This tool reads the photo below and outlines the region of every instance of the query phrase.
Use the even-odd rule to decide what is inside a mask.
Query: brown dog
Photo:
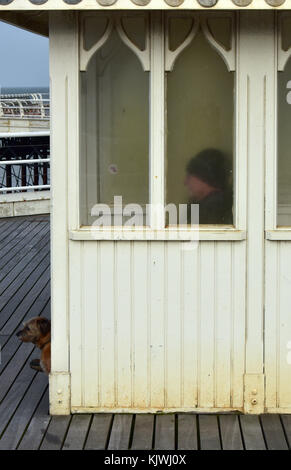
[[[24,342],[30,342],[36,345],[41,351],[41,358],[39,361],[38,359],[31,361],[30,366],[34,369],[39,371],[43,371],[48,374],[50,373],[51,365],[51,322],[47,318],[41,317],[34,317],[24,324],[24,328],[15,334]]]

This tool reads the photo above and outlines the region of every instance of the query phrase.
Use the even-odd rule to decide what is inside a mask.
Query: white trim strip
[[[0,159],[0,166],[5,165],[11,165],[28,164],[39,163],[50,162],[50,160],[49,158],[45,158],[43,159],[37,159],[11,160],[1,161]]]
[[[268,230],[265,232],[265,236],[266,240],[273,241],[286,241],[290,240],[291,242],[291,228],[285,228],[287,229]]]
[[[0,188],[0,192],[14,191],[23,190],[27,190],[44,189],[50,189],[50,185],[36,185],[34,186],[22,186],[8,187]]]
[[[103,230],[88,227],[75,230],[69,231],[69,239],[75,241],[96,241],[103,240],[126,241],[132,240],[135,241],[175,241],[177,242],[192,241],[196,242],[201,241],[241,241],[246,239],[246,232],[242,230],[228,229],[206,229],[183,230],[171,229],[154,230],[147,228],[142,228],[131,231],[130,230],[114,229],[107,228]]]
[[[0,139],[2,138],[6,138],[25,137],[35,137],[50,136],[50,132],[49,130],[47,131],[39,131],[31,132],[27,131],[15,132],[4,132],[0,133]]]

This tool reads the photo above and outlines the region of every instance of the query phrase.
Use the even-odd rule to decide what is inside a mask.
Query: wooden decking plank
[[[0,243],[0,251],[2,255],[0,262],[0,266],[1,268],[5,266],[7,261],[12,257],[8,256],[11,254],[19,260],[17,256],[20,251],[27,252],[30,248],[32,243],[40,237],[40,234],[46,234],[50,228],[48,223],[44,224],[45,223],[30,224],[28,220],[24,230],[22,227],[18,227],[17,232],[15,231],[7,238],[5,246]],[[17,233],[17,238],[12,236],[16,234]]]
[[[85,446],[85,450],[103,450],[106,448],[106,444],[108,439],[112,418],[112,414],[94,414],[93,419]]]
[[[21,225],[17,225],[13,231],[7,236],[6,240],[1,242],[1,252],[0,269],[5,263],[7,258],[9,258],[10,252],[15,248],[18,250],[19,243],[22,241],[25,236],[29,236],[32,230],[32,227],[29,221],[24,221]]]
[[[48,385],[48,377],[42,373],[38,373],[25,394],[20,404],[5,430],[4,434],[0,440],[0,450],[12,450],[16,448],[24,432],[27,427],[40,400]]]
[[[10,285],[10,284],[16,280],[18,276],[23,276],[23,270],[25,269],[27,270],[31,263],[35,258],[41,259],[43,250],[48,246],[50,237],[50,233],[44,232],[43,238],[34,237],[36,238],[35,243],[32,247],[26,246],[25,253],[23,249],[23,253],[22,259],[17,262],[12,268],[11,270],[4,275],[4,269],[0,268],[1,275],[0,286],[0,296]],[[13,255],[11,255],[11,256],[13,260]]]
[[[171,414],[167,415],[157,415],[156,418],[155,435],[155,439],[154,448],[158,450],[175,450],[175,415]]]
[[[20,450],[37,450],[41,443],[48,426],[51,418],[49,414],[49,402],[48,389],[47,389],[40,402],[27,428],[21,441],[17,448]]]
[[[2,229],[0,233],[0,246],[5,246],[6,241],[10,239],[13,234],[15,229],[16,229],[23,224],[29,222],[26,220],[21,220],[19,221],[14,218],[11,218],[9,222],[5,221],[2,226]]]
[[[34,316],[40,315],[45,316],[49,318],[50,314],[49,289],[49,282],[40,294],[36,301],[26,313],[25,317],[16,318],[16,316],[12,316],[15,321],[15,325],[9,325],[16,328],[15,329],[12,335],[4,335],[1,344],[1,352],[0,375],[4,372],[3,371],[9,362],[12,361],[14,356],[19,348],[21,344],[20,340],[15,334],[17,330],[22,326],[18,325],[23,321],[25,321]]]
[[[14,301],[12,306],[16,308],[12,311],[12,314],[9,314],[11,305],[10,302],[6,309],[0,313],[1,331],[2,334],[12,334],[14,330],[10,326],[10,322],[12,315],[16,315],[19,310],[22,310],[22,315],[21,319],[25,315],[27,311],[35,301],[38,295],[38,291],[47,284],[50,277],[50,267],[47,258],[44,263],[39,266],[31,276],[30,284],[27,287],[27,293],[22,293],[24,296]]]
[[[197,416],[192,414],[178,414],[178,450],[198,450],[197,427]]]
[[[24,321],[35,316],[39,316],[50,298],[50,281],[49,266],[47,269],[41,276],[37,282],[37,287],[31,290],[31,299],[27,299],[34,301],[29,305],[22,303],[21,306],[16,309],[14,313],[9,319],[2,330],[6,334],[13,334],[17,332],[21,326]]]
[[[291,415],[283,414],[282,413],[281,417],[283,425],[288,442],[288,446],[290,450],[291,447]]]
[[[11,280],[15,283],[19,281],[18,277],[21,275],[23,282],[25,279],[24,274],[32,272],[36,262],[41,260],[44,256],[44,252],[49,252],[50,248],[49,244],[50,234],[46,231],[41,231],[40,236],[35,237],[35,240],[32,240],[32,243],[27,242],[25,246],[18,255],[19,259],[18,259],[16,264],[11,268],[9,272],[6,270],[8,264],[11,259],[15,259],[13,253],[10,253],[11,256],[6,260],[8,261],[4,263],[3,268],[0,267],[1,278],[0,281],[1,290],[1,294],[5,292],[10,286]]]
[[[136,450],[141,450],[139,449],[148,450],[152,449],[153,442],[154,422],[154,415],[149,415],[139,414],[141,415],[136,415],[133,434],[133,438],[132,442],[131,449]]]
[[[128,449],[132,422],[133,415],[125,414],[116,414],[114,416],[112,428],[108,446],[108,450],[124,450]]]
[[[238,416],[229,414],[230,415],[220,415],[219,420],[221,433],[222,447],[223,450],[243,450],[243,443],[240,428]]]
[[[0,271],[10,259],[15,254],[20,250],[24,239],[26,240],[26,244],[28,244],[32,230],[31,224],[27,220],[22,226],[18,226],[14,229],[12,233],[7,236],[5,243],[1,242],[0,245],[0,250],[1,254],[0,259]],[[41,226],[39,223],[37,227],[32,229],[41,230]]]
[[[288,446],[280,419],[278,415],[269,414],[261,416],[261,421],[265,438],[267,445],[268,450],[288,450]]]
[[[51,301],[50,296],[47,301],[44,305],[40,312],[40,316],[45,316],[45,317],[50,319],[51,317]],[[49,289],[50,287],[50,282],[49,284]]]
[[[266,447],[261,427],[259,417],[255,415],[241,415],[239,418],[241,425],[242,432],[245,448],[247,450],[266,450]]]
[[[21,344],[21,345],[11,360],[8,367],[5,368],[1,375],[0,402],[2,401],[15,380],[22,369],[26,361],[30,356],[34,349],[34,345],[30,344]]]
[[[28,364],[25,363],[24,367],[19,374],[9,390],[9,393],[5,397],[5,399],[1,402],[0,407],[0,436],[4,430],[14,413],[22,399],[23,396],[30,385],[34,377],[37,373],[30,368]]]
[[[11,257],[7,261],[5,265],[1,267],[0,274],[0,281],[2,282],[6,277],[12,270],[21,271],[22,263],[27,264],[39,250],[44,237],[49,236],[49,226],[43,226],[40,232],[31,239],[29,243],[27,243],[17,251],[15,253],[11,253]]]
[[[6,229],[6,227],[14,223],[18,219],[15,217],[4,217],[0,219],[0,234],[2,230]]]
[[[20,300],[26,296],[37,280],[41,274],[49,265],[50,261],[49,255],[49,251],[46,247],[40,257],[37,257],[33,260],[28,268],[24,269],[23,276],[18,277],[1,295],[0,302],[0,318],[2,319],[4,308],[8,313],[7,317],[11,316],[8,314],[13,312],[18,305]],[[1,322],[1,327],[3,324],[3,320]]]
[[[70,416],[53,416],[51,419],[42,443],[39,450],[60,450],[63,444],[71,418]]]
[[[199,426],[200,444],[202,450],[220,450],[221,446],[219,433],[218,420],[216,415],[199,415]]]
[[[7,221],[3,221],[3,223],[1,219],[2,224],[0,232],[0,247],[2,244],[3,241],[5,243],[8,238],[9,240],[9,238],[15,227],[17,227],[19,224],[20,223],[13,218],[11,218],[9,222]]]
[[[85,444],[85,440],[88,432],[91,419],[91,415],[87,414],[82,414],[78,415],[74,415],[72,418],[62,450],[82,450]]]

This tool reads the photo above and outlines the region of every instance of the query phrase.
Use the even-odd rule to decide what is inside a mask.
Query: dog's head
[[[30,342],[35,344],[39,342],[42,338],[49,334],[51,329],[51,325],[50,321],[46,318],[42,317],[35,317],[23,324],[23,329],[17,332],[16,336],[20,338],[21,341],[26,342]]]

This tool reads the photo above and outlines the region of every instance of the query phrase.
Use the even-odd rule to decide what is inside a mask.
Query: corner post
[[[69,207],[70,189],[74,184],[75,180],[70,184],[72,173],[76,171],[76,154],[78,154],[78,131],[76,122],[78,121],[78,102],[76,98],[78,90],[78,28],[78,16],[77,12],[55,11],[50,13],[49,30],[50,42],[51,120],[51,271],[52,339],[52,364],[50,378],[50,411],[51,415],[62,414],[69,414],[71,409],[70,402],[70,371],[69,348],[69,242],[68,234],[69,228],[75,227],[78,214],[76,207],[77,193],[76,188]]]
[[[238,53],[238,101],[239,105],[238,124],[238,152],[242,152],[240,160],[245,161],[245,171],[247,186],[245,211],[246,217],[245,223],[247,228],[246,268],[246,337],[244,395],[244,412],[249,413],[263,413],[265,408],[264,335],[265,259],[265,176],[266,160],[269,152],[273,152],[273,142],[276,131],[273,127],[273,113],[269,111],[273,105],[275,93],[274,73],[275,67],[275,24],[274,11],[261,11],[259,17],[248,11],[239,12]]]

